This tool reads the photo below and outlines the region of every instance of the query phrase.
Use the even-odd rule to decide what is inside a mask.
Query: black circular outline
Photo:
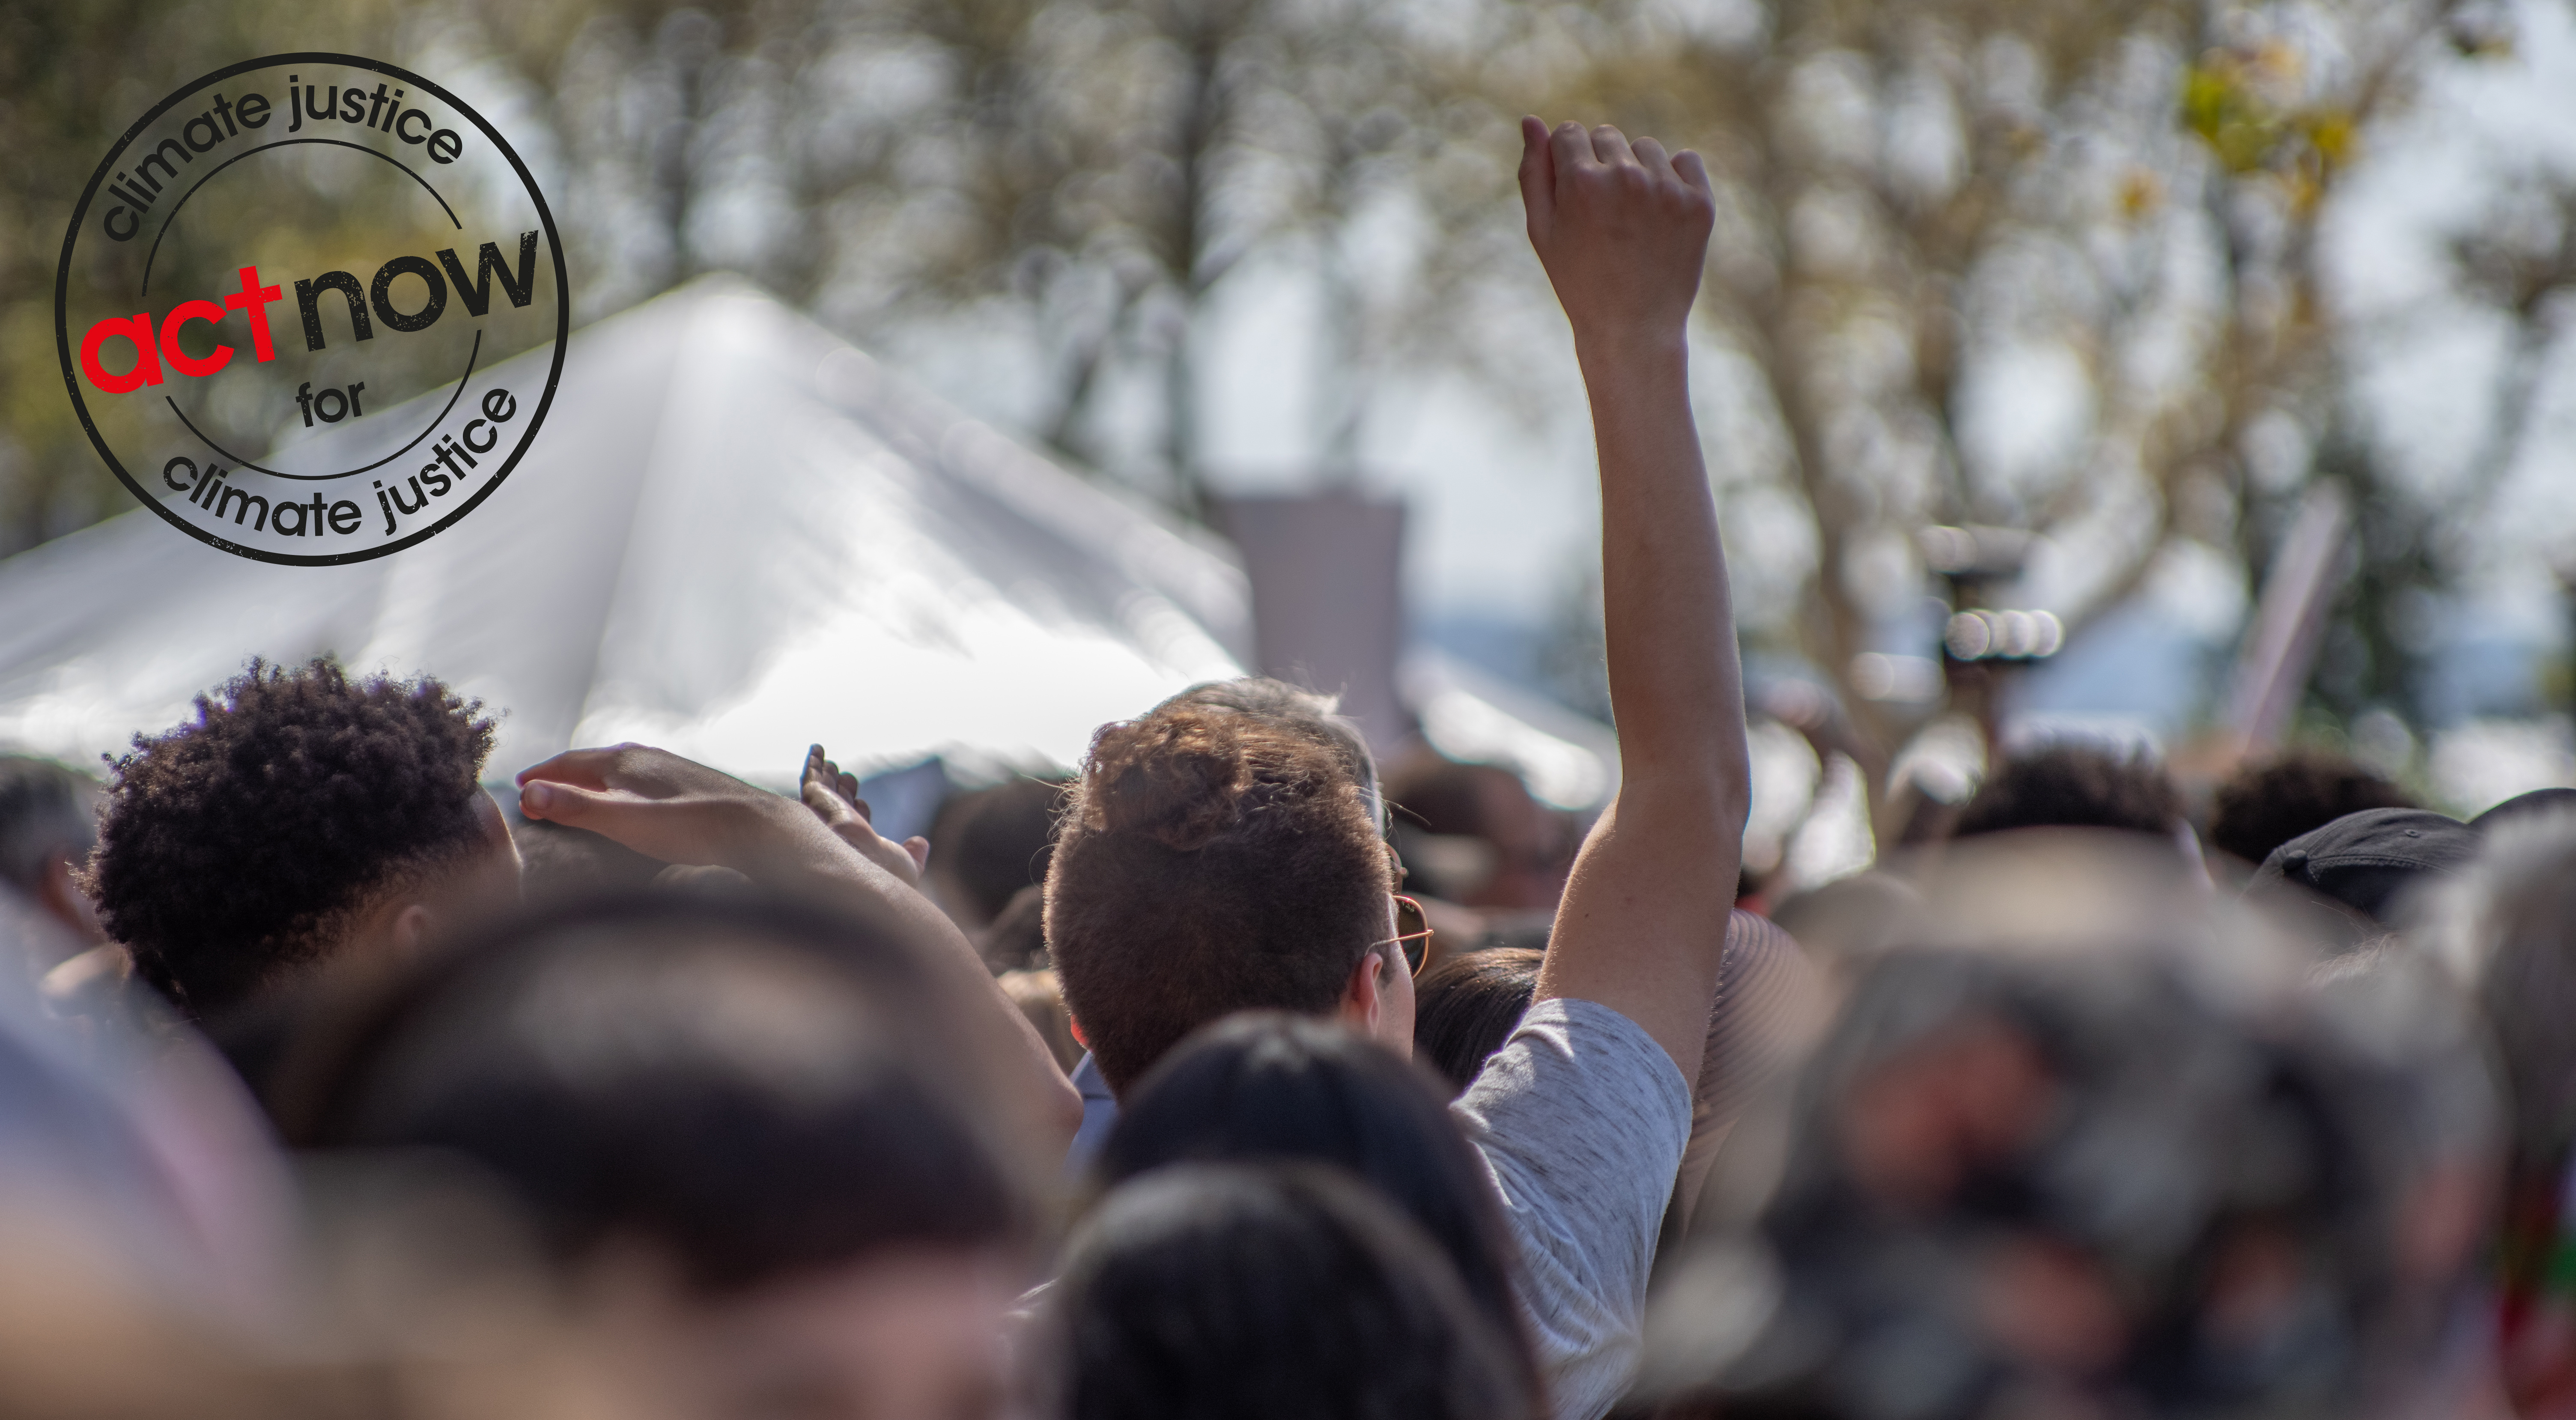
[[[540,431],[558,387],[569,337],[569,284],[562,244],[550,208],[523,160],[486,119],[443,87],[399,66],[365,57],[331,52],[290,52],[249,59],[205,74],[171,93],[139,119],[111,147],[82,194],[67,229],[57,270],[55,301],[58,355],[67,390],[86,434],[110,468],[142,505],[204,544],[237,556],[276,565],[327,566],[367,561],[404,550],[442,532],[476,509],[514,470]],[[237,74],[280,65],[306,63],[342,65],[405,81],[435,95],[473,123],[508,161],[537,207],[550,249],[557,288],[557,322],[554,353],[545,386],[527,430],[505,462],[447,517],[405,538],[358,552],[306,555],[271,552],[238,544],[200,527],[170,509],[129,472],[101,435],[81,394],[68,339],[68,278],[78,236],[95,197],[113,170],[115,160],[146,129],[186,97]]]
[[[213,453],[232,461],[234,465],[284,479],[312,482],[332,481],[370,471],[406,454],[442,424],[467,386],[479,358],[479,347],[482,329],[478,327],[466,367],[456,383],[457,387],[446,404],[432,422],[402,447],[371,464],[324,475],[297,475],[269,468],[233,454],[216,443],[195,426],[177,406],[173,397],[165,395],[165,402],[188,430]]]
[[[314,137],[283,139],[246,150],[229,158],[194,183],[167,213],[148,255],[138,293],[147,297],[151,270],[157,260],[157,251],[177,213],[194,194],[215,176],[230,166],[251,156],[287,146],[310,145],[340,146],[381,158],[396,167],[412,178],[440,204],[457,230],[461,231],[461,223],[444,197],[418,173],[391,155],[369,147],[342,140]]]

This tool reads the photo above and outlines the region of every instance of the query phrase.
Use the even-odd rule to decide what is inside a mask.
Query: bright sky
[[[2561,6],[2526,4],[2513,55],[2455,65],[2423,93],[2420,110],[2369,154],[2331,228],[2332,271],[2355,308],[2388,325],[2366,359],[2361,388],[2413,477],[2434,488],[2455,475],[2485,417],[2484,384],[2504,335],[2497,322],[2439,299],[2435,273],[2444,237],[2537,162],[2576,171],[2576,23]],[[1525,354],[1556,394],[1525,410],[1454,380],[1396,381],[1377,391],[1362,443],[1366,483],[1411,500],[1410,586],[1417,612],[1538,619],[1591,556],[1597,522],[1581,396],[1561,324],[1529,313]],[[1316,321],[1310,286],[1285,262],[1246,268],[1229,281],[1201,327],[1209,466],[1221,491],[1280,491],[1309,484],[1323,458],[1315,415]],[[2560,477],[2576,426],[2576,374],[2561,360],[2547,373],[2534,439],[2488,518],[2493,555],[2481,562],[2472,618],[2482,628],[2524,639],[2555,639],[2560,613],[2543,551],[2576,538],[2576,482]],[[1011,376],[1015,343],[1000,335],[949,332],[893,353],[945,395],[1008,426],[1028,421],[1034,382]],[[2197,569],[2157,581],[2173,615],[2208,635],[2243,606],[2243,591]],[[2035,431],[2061,413],[2024,398]],[[1732,548],[1740,566],[1761,560],[1763,547]],[[1750,530],[1739,520],[1729,537],[1743,544]],[[2024,397],[2045,382],[2014,379]]]

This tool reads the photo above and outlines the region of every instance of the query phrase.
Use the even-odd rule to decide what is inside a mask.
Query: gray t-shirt
[[[1618,1402],[1636,1371],[1648,1283],[1659,1230],[1691,1127],[1692,1092],[1669,1056],[1644,1029],[1609,1007],[1588,1000],[1539,1001],[1452,1107],[1493,1174],[1520,1257],[1522,1303],[1557,1420],[1596,1420]]]

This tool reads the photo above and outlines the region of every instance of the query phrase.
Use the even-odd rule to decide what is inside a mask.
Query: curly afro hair
[[[2260,865],[2270,853],[2290,840],[2364,808],[2420,808],[2398,785],[2347,758],[2314,751],[2302,751],[2244,767],[2216,790],[2208,838],[2212,845],[2246,862]]]
[[[2076,741],[2057,741],[2011,757],[1983,784],[1963,811],[1952,835],[1959,838],[2032,827],[2077,827],[2118,829],[2158,835],[2171,834],[2184,819],[2180,793],[2159,763],[2142,753],[2121,754],[2104,747]]]
[[[318,658],[291,670],[254,659],[246,672],[196,701],[196,718],[158,737],[135,736],[133,750],[115,762],[88,884],[106,929],[132,952],[138,973],[199,1019],[238,1004],[286,970],[321,957],[341,917],[398,877],[474,851],[484,834],[472,802],[492,743],[493,721],[433,679],[350,678],[332,659]]]

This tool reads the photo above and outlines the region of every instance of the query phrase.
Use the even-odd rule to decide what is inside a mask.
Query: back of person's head
[[[981,926],[999,919],[1017,893],[1044,882],[1066,789],[1060,780],[1019,775],[994,785],[953,795],[942,803],[928,832],[934,848],[928,873],[941,900],[970,926]]]
[[[1159,711],[1186,704],[1233,710],[1304,735],[1333,753],[1360,789],[1372,818],[1385,828],[1385,813],[1377,764],[1357,724],[1339,712],[1339,698],[1269,677],[1245,677],[1195,685],[1155,707]]]
[[[2056,740],[2010,756],[1983,783],[1962,812],[1952,836],[1962,838],[2026,828],[2102,828],[2170,836],[2183,821],[2181,797],[2163,767],[2143,752],[2122,753],[2080,740]]]
[[[1941,1420],[2014,1413],[2219,1417],[2388,1414],[2447,1382],[2439,1361],[2474,1285],[2495,1104],[2464,1018],[2415,962],[2350,959],[2326,982],[2316,953],[2227,902],[2173,891],[2181,869],[2142,844],[2135,871],[2083,860],[2075,843],[1958,846],[1932,903],[1901,944],[1860,964],[1842,1010],[1802,1070],[1775,1187],[1750,1227],[1713,1232],[1676,1265],[1648,1328],[1647,1391],[1678,1403],[1660,1414]]]
[[[132,950],[138,973],[194,1016],[220,1012],[331,954],[354,915],[396,887],[413,887],[508,852],[498,816],[477,783],[492,744],[493,722],[437,681],[350,676],[326,658],[292,669],[259,663],[198,701],[195,718],[160,736],[136,736],[132,751],[117,761],[88,881],[109,934]]]
[[[927,1065],[941,1007],[917,958],[902,946],[816,909],[750,894],[664,892],[546,907],[312,1014],[273,1105],[290,1142],[311,1146],[445,1150],[487,1169],[523,1207],[555,1260],[575,1267],[612,1244],[643,1244],[701,1293],[735,1293],[904,1247],[966,1252],[1012,1245],[1024,1223],[1009,1174],[944,1080]]]
[[[1415,1043],[1419,1057],[1450,1084],[1453,1094],[1463,1092],[1517,1026],[1533,998],[1544,951],[1530,948],[1491,948],[1450,957],[1426,971],[1416,983]]]
[[[591,897],[614,892],[638,890],[651,884],[666,864],[593,831],[514,815],[510,830],[521,859],[523,892],[528,901],[539,902]]]
[[[1099,730],[1073,794],[1046,886],[1045,934],[1070,1008],[1107,1083],[1121,1092],[1191,1031],[1238,1010],[1272,1009],[1317,1016],[1333,1013],[1356,969],[1387,935],[1392,887],[1388,854],[1345,763],[1311,736],[1244,712],[1184,702]]]
[[[1323,1420],[1327,1417],[1404,1417],[1408,1420],[1520,1420],[1540,1413],[1501,1343],[1436,1246],[1392,1206],[1345,1175],[1327,1169],[1198,1165],[1158,1171],[1111,1192],[1078,1233],[1050,1303],[1060,1347],[1066,1420]]]
[[[61,861],[77,867],[96,845],[98,832],[96,813],[101,786],[95,778],[50,759],[21,755],[0,755],[0,882],[31,896],[42,891],[50,866]]]
[[[1187,1162],[1308,1162],[1339,1166],[1377,1189],[1409,1216],[1448,1257],[1467,1293],[1521,1360],[1526,1383],[1535,1385],[1536,1368],[1523,1337],[1513,1296],[1511,1246],[1490,1178],[1427,1073],[1337,1023],[1271,1012],[1235,1016],[1199,1032],[1168,1055],[1131,1091],[1097,1162],[1101,1182],[1112,1186],[1153,1170]]]
[[[2305,749],[2242,767],[2215,791],[2208,836],[2211,845],[2248,864],[2259,865],[2281,844],[2351,813],[2370,808],[2412,808],[2418,806],[2399,786],[2343,756]]]

